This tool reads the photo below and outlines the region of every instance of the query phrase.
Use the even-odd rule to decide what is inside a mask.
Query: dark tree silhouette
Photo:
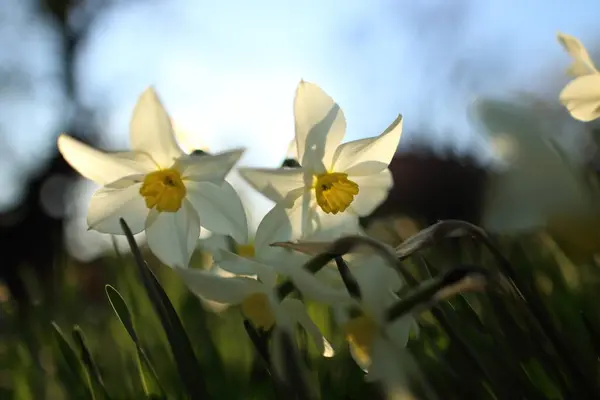
[[[461,158],[455,155],[449,155],[445,157],[435,154],[430,150],[422,148],[396,154],[389,166],[394,180],[394,185],[387,198],[370,216],[362,219],[362,224],[367,228],[377,221],[387,221],[391,222],[398,217],[408,217],[425,227],[444,219],[459,219],[477,224],[482,216],[484,201],[484,196],[489,174],[485,168],[477,165],[475,161],[469,158]]]
[[[66,195],[76,176],[75,172],[54,148],[46,163],[26,180],[23,200],[12,209],[0,215],[0,242],[7,250],[3,255],[0,271],[0,279],[5,281],[10,293],[22,312],[26,311],[31,302],[23,277],[23,269],[28,268],[39,281],[42,294],[47,302],[53,299],[54,267],[64,251],[64,212],[66,205]],[[74,137],[92,139],[88,132],[84,135],[81,119],[71,117],[80,115],[83,111],[77,107],[74,67],[78,45],[85,36],[88,24],[83,29],[75,30],[70,27],[69,16],[74,7],[80,5],[81,1],[63,0],[40,0],[40,11],[50,16],[59,31],[62,42],[62,77],[67,101],[63,108],[68,121],[66,131]],[[60,211],[54,214],[48,210]]]

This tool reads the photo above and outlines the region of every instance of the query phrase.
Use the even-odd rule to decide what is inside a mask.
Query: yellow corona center
[[[345,335],[348,342],[352,348],[355,356],[365,363],[368,363],[370,359],[371,349],[373,343],[379,331],[378,325],[374,319],[367,315],[363,314],[350,320],[345,324],[344,329]]]
[[[275,324],[275,317],[272,311],[267,295],[263,293],[253,293],[246,297],[241,304],[242,313],[257,329],[268,330]]]
[[[359,192],[359,186],[354,182],[348,179],[346,173],[323,173],[325,174],[316,175],[314,181],[314,186],[317,203],[325,213],[337,214],[346,210]]]
[[[236,254],[242,257],[251,259],[254,258],[255,254],[255,250],[254,245],[250,244],[245,244],[241,245],[237,244],[235,247]]]
[[[144,198],[147,207],[150,209],[156,208],[158,212],[177,212],[181,207],[186,194],[186,188],[183,183],[179,171],[172,169],[163,169],[147,174],[140,189],[140,193]]]

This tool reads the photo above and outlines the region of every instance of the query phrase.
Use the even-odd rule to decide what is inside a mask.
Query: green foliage
[[[101,276],[93,285],[105,290],[106,297],[91,295],[98,290],[72,284],[82,267],[71,263],[64,265],[65,279],[55,308],[49,309],[43,304],[36,307],[27,322],[19,322],[9,303],[3,303],[3,309],[10,323],[0,346],[2,356],[0,397],[10,399],[193,398],[195,387],[185,385],[186,379],[194,379],[205,385],[207,398],[250,399],[282,398],[245,331],[243,321],[236,309],[218,313],[206,312],[201,302],[187,291],[173,271],[162,267],[155,276],[140,260],[142,255],[134,253],[134,257],[105,258]],[[473,293],[456,296],[419,315],[420,333],[408,343],[427,384],[415,380],[413,389],[420,399],[433,390],[438,399],[555,399],[596,398],[598,393],[600,347],[597,296],[600,284],[600,273],[595,265],[574,265],[546,233],[515,238],[496,238],[493,249],[465,235],[458,247],[435,245],[415,252],[403,262],[413,287],[432,277],[440,277],[454,264],[481,265],[492,271],[502,271],[504,278],[484,293]],[[325,307],[309,303],[310,314],[337,351],[336,357],[326,359],[307,349],[307,362],[323,399],[350,399],[381,398],[379,387],[364,380],[364,375],[349,356],[341,333],[335,329]],[[71,342],[58,328],[76,325]],[[50,317],[58,322],[45,325]]]

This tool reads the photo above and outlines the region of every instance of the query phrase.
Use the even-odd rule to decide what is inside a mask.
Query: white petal
[[[376,381],[381,382],[388,391],[396,391],[408,388],[408,375],[414,372],[414,364],[408,351],[403,349],[398,349],[382,338],[375,340],[372,346],[371,355],[372,363],[369,369],[367,379],[369,381]]]
[[[370,214],[386,199],[393,184],[393,179],[390,170],[386,168],[379,173],[369,176],[351,177],[350,179],[356,183],[359,187],[359,192],[355,197],[350,207],[353,212],[359,216],[366,216]]]
[[[309,236],[304,235],[304,239],[309,240],[320,241],[333,240],[346,235],[359,235],[364,233],[360,225],[358,215],[350,208],[343,212],[336,214],[328,214],[323,212],[317,205],[312,208],[316,211],[313,224],[315,228],[313,228]]]
[[[320,330],[310,317],[304,304],[298,299],[287,298],[282,301],[281,305],[299,325],[303,327],[307,333],[312,339],[320,354],[326,357],[332,357],[335,353],[331,345],[323,335]]]
[[[160,261],[169,266],[174,267],[187,267],[192,254],[196,247],[200,231],[200,223],[198,215],[190,203],[184,200],[181,208],[176,213],[151,211],[146,221],[146,227],[147,243],[154,254]]]
[[[262,255],[263,251],[268,248],[271,243],[298,239],[301,234],[301,219],[302,215],[301,200],[301,190],[292,191],[285,201],[275,205],[265,216],[258,226],[255,236],[254,243],[256,252]],[[296,199],[292,199],[295,195]]]
[[[299,162],[305,168],[315,168],[318,161],[322,161],[323,167],[328,170],[331,166],[334,152],[344,138],[346,127],[346,121],[340,106],[320,88],[314,84],[301,81],[297,89],[294,104],[295,128]]]
[[[388,324],[386,328],[386,335],[389,340],[396,346],[400,348],[404,348],[407,344],[409,339],[410,334],[413,329],[415,324],[415,319],[411,316],[405,316],[394,321]]]
[[[333,160],[333,170],[336,172],[344,172],[354,176],[364,176],[378,173],[387,168],[397,150],[401,136],[402,130],[402,117],[400,114],[389,127],[380,135],[376,137],[352,141],[340,145],[336,151]]]
[[[130,124],[130,137],[131,145],[133,150],[150,154],[155,161],[159,164],[161,168],[167,168],[171,167],[175,160],[184,154],[177,143],[175,137],[170,118],[160,100],[154,89],[150,87],[141,94],[134,108],[132,118]]]
[[[216,275],[200,269],[192,268],[175,268],[182,278],[184,283],[193,293],[202,298],[223,304],[240,304],[249,294],[262,291],[262,285],[252,278],[242,277],[227,278]]]
[[[185,180],[190,180],[198,182],[205,181],[210,181],[214,183],[218,183],[222,182],[244,153],[244,149],[236,149],[219,153],[212,155],[190,155],[178,160],[178,165],[182,172],[182,178]]]
[[[144,228],[145,223],[149,210],[146,206],[143,198],[139,192],[141,185],[142,175],[138,175],[121,179],[95,192],[90,201],[87,218],[89,228],[103,233],[123,235],[124,233],[119,221],[120,217],[126,221],[133,234],[141,232]]]
[[[373,316],[377,318],[383,314],[385,308],[399,300],[399,299],[393,292],[400,290],[404,284],[403,280],[398,273],[390,266],[385,263],[380,257],[374,255],[358,258],[350,264],[351,272],[358,283],[361,291],[361,300],[363,305]]]
[[[272,267],[250,259],[245,258],[224,250],[220,250],[218,257],[218,266],[223,269],[238,275],[257,275],[261,282],[268,287],[274,287],[277,282],[277,274]]]
[[[95,149],[65,134],[61,134],[58,139],[57,143],[59,151],[68,163],[83,176],[101,185],[105,185],[127,176],[138,174],[145,174],[155,169],[155,165],[147,155],[140,153],[106,153]]]
[[[303,172],[301,169],[269,169],[239,168],[239,172],[241,176],[249,185],[269,199],[275,202],[279,202],[293,190],[304,187]]]
[[[289,265],[287,259],[283,258],[280,262],[288,264],[281,270],[285,269],[285,273],[303,295],[308,299],[314,300],[324,304],[335,306],[344,305],[349,305],[355,303],[344,288],[336,288],[328,285],[304,269],[302,264],[293,265]],[[326,265],[324,268],[328,268]]]
[[[572,64],[568,69],[568,73],[575,76],[581,76],[598,72],[587,51],[580,41],[576,38],[570,35],[558,33],[557,37],[559,42],[574,60]]]
[[[600,74],[580,76],[567,84],[560,94],[560,100],[575,119],[586,122],[591,121],[600,117]]]
[[[211,231],[219,234],[230,235],[239,243],[246,243],[248,240],[248,228],[246,214],[240,198],[234,188],[226,181],[222,181],[220,185],[210,182],[204,182],[184,181],[187,191],[186,199],[191,203],[196,211],[200,216],[202,226]]]

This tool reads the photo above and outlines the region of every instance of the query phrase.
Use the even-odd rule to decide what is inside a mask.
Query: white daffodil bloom
[[[255,234],[253,243],[234,243],[233,251],[229,251],[224,248],[213,248],[213,258],[215,266],[220,269],[239,276],[256,276],[257,271],[268,270],[273,271],[290,280],[299,291],[307,298],[331,305],[348,304],[351,300],[347,293],[341,288],[335,288],[304,270],[303,265],[310,259],[308,255],[278,247],[271,247],[271,243],[286,241],[291,236],[292,229],[290,222],[281,224],[285,215],[285,208],[277,204],[263,219],[260,223]]]
[[[330,358],[334,353],[330,344],[323,336],[308,314],[304,305],[299,299],[287,298],[280,302],[275,290],[277,283],[277,273],[272,268],[246,259],[247,262],[240,269],[251,276],[237,276],[227,277],[205,270],[186,268],[176,268],[188,288],[200,298],[222,304],[239,305],[242,313],[252,324],[257,330],[268,331],[277,326],[292,327],[298,324],[304,328],[322,355]]]
[[[358,230],[358,216],[369,215],[386,197],[393,182],[388,166],[398,146],[402,129],[402,120],[400,116],[379,136],[340,144],[345,136],[346,124],[344,114],[338,105],[317,85],[302,81],[298,86],[294,102],[296,156],[301,168],[269,169],[241,168],[239,173],[251,186],[276,203],[285,204],[288,219],[300,222],[302,236],[308,236],[329,230],[337,236],[340,232],[336,227],[340,227],[345,234]]]
[[[565,86],[559,96],[561,102],[569,111],[575,119],[586,122],[594,120],[600,117],[600,74],[591,59],[587,51],[580,41],[574,37],[566,34],[558,33],[558,39],[561,44],[574,60],[568,71],[569,74],[577,77]]]
[[[170,119],[154,90],[150,88],[142,93],[134,109],[130,127],[131,152],[108,153],[94,149],[64,134],[58,138],[58,148],[65,159],[83,176],[102,186],[91,198],[87,219],[89,228],[103,233],[114,234],[123,234],[119,221],[122,217],[134,233],[145,231],[150,249],[164,263],[170,266],[187,266],[198,239],[201,225],[214,232],[228,234],[243,242],[247,240],[247,228],[245,212],[236,191],[224,179],[243,153],[241,149],[210,155],[185,155],[176,142]]]
[[[393,269],[381,263],[365,264],[360,268],[354,268],[352,272],[360,288],[361,298],[359,308],[362,312],[358,315],[350,315],[347,308],[335,310],[338,320],[344,331],[349,345],[352,356],[357,364],[370,375],[376,371],[378,376],[371,376],[371,379],[384,380],[391,380],[396,378],[385,376],[387,371],[393,374],[397,373],[397,369],[391,369],[383,366],[395,365],[398,361],[398,356],[406,347],[412,328],[418,328],[413,317],[409,315],[390,322],[385,319],[385,311],[400,298],[393,293],[401,288],[403,281]]]

